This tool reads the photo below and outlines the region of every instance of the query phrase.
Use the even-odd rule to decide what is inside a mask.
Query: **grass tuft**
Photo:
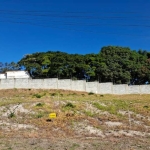
[[[39,94],[34,94],[33,96],[37,98],[41,98],[43,96]]]
[[[44,105],[44,103],[37,103],[36,106],[39,107],[43,107]]]
[[[94,93],[93,92],[89,92],[88,95],[94,95]]]
[[[69,102],[65,105],[65,108],[75,108],[76,106]]]

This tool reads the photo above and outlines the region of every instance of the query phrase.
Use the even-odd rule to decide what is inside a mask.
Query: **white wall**
[[[58,89],[71,90],[71,80],[69,79],[62,79],[58,80]]]
[[[29,79],[14,79],[15,83],[14,81],[15,86],[13,87],[18,88],[26,89],[30,88],[29,85]],[[7,78],[7,80],[8,80],[8,79]]]
[[[96,82],[86,82],[86,92],[98,93],[98,84],[100,83]]]
[[[141,93],[140,86],[141,85],[131,85],[129,86],[128,87],[128,94],[140,94]]]
[[[27,81],[30,81],[28,83],[28,87],[34,89],[43,89],[43,85],[44,79],[34,79],[32,80],[32,79]]]
[[[113,84],[110,82],[106,83],[99,83],[98,93],[101,94],[112,94],[113,92],[113,86],[112,88]]]
[[[47,78],[49,79],[44,79],[42,88],[45,89],[58,89],[58,79],[56,78]]]
[[[86,91],[86,81],[84,80],[72,80],[72,85],[71,90],[76,91]]]
[[[119,84],[121,85],[115,85],[111,86],[113,87],[113,94],[128,94],[128,85],[124,84]]]
[[[150,85],[140,85],[140,93],[142,94],[146,94],[150,92]]]
[[[91,82],[87,82],[84,80],[78,80],[74,81],[69,79],[61,80],[56,79],[58,78],[42,79],[27,79],[29,78],[23,79],[19,78],[17,79],[0,79],[0,89],[10,89],[17,88],[30,89],[28,88],[37,89],[62,89],[67,90],[78,91],[91,92],[99,94],[150,94],[150,85],[135,85],[129,86],[125,84],[115,85],[114,85],[111,83],[105,83]]]
[[[14,79],[8,79],[10,80],[5,79],[1,79],[0,82],[0,89],[11,89],[15,88],[15,86]]]

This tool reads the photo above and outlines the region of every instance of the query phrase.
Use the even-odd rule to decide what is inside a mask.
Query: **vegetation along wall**
[[[62,79],[58,80],[57,78],[51,78],[47,79],[1,79],[0,82],[0,89],[15,89],[13,88],[24,89],[59,89],[77,91],[92,92],[98,94],[150,94],[150,85],[132,85],[128,86],[127,84],[122,84],[114,85],[111,83],[105,83],[91,82],[87,82],[84,80],[78,80]]]

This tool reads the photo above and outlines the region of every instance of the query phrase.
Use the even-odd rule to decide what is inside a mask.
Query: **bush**
[[[41,98],[42,96],[38,94],[34,94],[33,96],[35,96],[37,98]]]
[[[93,92],[89,92],[88,95],[94,95],[94,93]]]
[[[35,105],[38,107],[43,107],[44,104],[43,103],[39,103]]]
[[[15,117],[15,113],[13,112],[11,112],[8,116],[8,118],[11,118]]]
[[[54,96],[58,95],[56,94],[58,93],[52,93],[49,95]]]
[[[45,115],[43,113],[39,112],[36,116],[36,118],[41,118]]]
[[[63,107],[68,108],[75,108],[76,106],[69,102]]]

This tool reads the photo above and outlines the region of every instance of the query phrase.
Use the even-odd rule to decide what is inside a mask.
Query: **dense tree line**
[[[19,69],[19,67],[25,68],[30,74],[32,78],[55,78],[64,79],[69,78],[74,79],[91,81],[108,82],[112,82],[115,84],[144,84],[150,82],[150,52],[144,51],[143,50],[135,51],[127,47],[111,46],[101,47],[101,51],[97,54],[92,54],[94,53],[82,55],[78,54],[70,54],[62,52],[57,51],[57,52],[52,51],[36,53],[31,54],[24,57],[17,63],[15,69]]]

